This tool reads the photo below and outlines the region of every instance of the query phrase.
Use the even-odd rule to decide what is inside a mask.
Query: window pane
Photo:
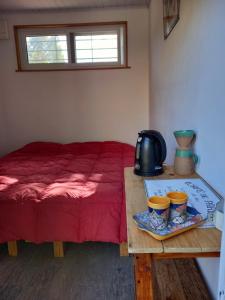
[[[76,57],[79,58],[92,58],[92,50],[77,50],[76,53]]]
[[[98,62],[117,62],[118,60],[118,58],[99,58],[101,59],[97,58],[95,58],[94,57],[93,62],[97,63]]]
[[[77,59],[77,63],[92,63],[93,61],[92,57],[91,59]]]
[[[28,40],[27,43],[28,51],[36,51],[53,50],[63,50],[67,51],[67,41],[53,41],[55,42],[49,41],[38,41],[38,42],[34,40]]]
[[[86,35],[80,36],[82,35],[77,35],[76,38],[77,41],[82,40],[90,40],[91,38],[91,36],[90,35]]]
[[[76,49],[90,49],[92,48],[92,44],[91,40],[85,40],[83,41],[76,41]]]
[[[102,40],[102,39],[106,40],[110,40],[118,38],[117,37],[117,33],[113,34],[99,34],[93,35],[91,36],[95,38],[94,39],[98,40]]]
[[[28,60],[29,64],[46,63],[46,64],[51,63],[68,63],[67,39],[67,35],[55,35],[49,36],[28,36],[26,37],[26,41]]]
[[[93,58],[110,58],[114,57],[113,58],[117,57],[117,49],[103,49],[99,50],[93,50]]]
[[[106,40],[96,40],[98,39],[92,41],[93,48],[112,48],[117,49],[118,45],[117,47],[117,39],[113,39],[109,40],[105,39]]]
[[[90,35],[82,35],[84,36],[79,35],[75,36],[75,40],[76,62],[79,63],[86,63],[109,62],[118,62],[118,35],[116,31],[115,34],[98,34],[94,33]]]

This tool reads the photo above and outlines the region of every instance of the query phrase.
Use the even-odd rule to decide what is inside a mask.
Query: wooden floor
[[[154,279],[155,300],[194,300],[207,300],[212,299],[210,296],[208,291],[196,264],[194,260],[190,259],[170,259],[168,260],[158,260],[154,265],[154,272],[156,275]]]
[[[129,257],[119,257],[119,247],[115,245],[104,243],[67,244],[64,258],[53,258],[52,249],[52,244],[35,245],[28,243],[19,243],[19,257],[8,257],[6,246],[0,246],[0,300],[112,300],[134,300],[134,284],[132,259]],[[199,300],[210,299],[204,284],[200,277],[196,267],[192,260],[162,260],[155,263],[154,268],[156,276],[154,282],[155,300]]]

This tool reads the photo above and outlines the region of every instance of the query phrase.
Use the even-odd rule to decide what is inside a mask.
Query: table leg
[[[134,263],[136,294],[136,299],[139,300],[153,300],[153,287],[152,266],[152,258],[151,254],[135,254],[134,257]]]

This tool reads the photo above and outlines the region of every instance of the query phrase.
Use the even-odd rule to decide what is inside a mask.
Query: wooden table
[[[132,217],[136,213],[145,210],[147,206],[146,201],[146,196],[144,190],[143,177],[134,175],[133,168],[125,168],[125,180],[126,202],[127,223],[128,237],[128,253],[134,256],[136,294],[137,300],[146,300],[153,299],[152,270],[152,259],[175,258],[186,258],[209,257],[218,257],[220,253],[221,232],[215,228],[205,229],[196,228],[177,236],[164,241],[160,241],[156,240],[146,233],[138,229]],[[148,178],[155,179],[164,179],[183,178],[185,177],[175,175],[171,167],[165,167],[165,173],[159,176]],[[191,178],[195,178],[199,177],[196,173]]]

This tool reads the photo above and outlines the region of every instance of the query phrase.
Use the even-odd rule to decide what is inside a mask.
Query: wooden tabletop
[[[132,217],[136,213],[145,210],[147,207],[147,199],[144,190],[144,186],[143,177],[138,176],[133,173],[133,167],[125,168],[125,180],[126,202],[128,237],[128,252],[133,254],[138,253],[187,253],[220,252],[221,232],[215,228],[206,229],[196,228],[164,241],[158,241],[145,232],[138,229]],[[153,177],[147,177],[153,179],[160,179],[187,178],[187,177],[175,175],[171,167],[165,167],[165,173],[159,176]],[[198,178],[198,174],[195,174],[189,178]]]

